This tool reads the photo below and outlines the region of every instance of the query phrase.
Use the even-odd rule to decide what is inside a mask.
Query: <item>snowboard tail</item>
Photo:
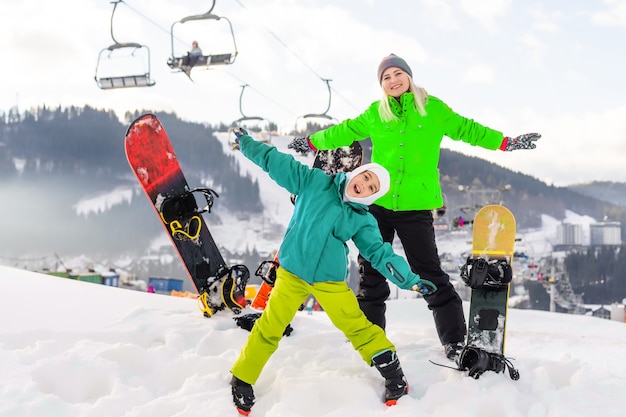
[[[210,232],[202,214],[210,211],[217,193],[209,188],[190,188],[183,173],[171,143],[163,127],[157,117],[152,114],[144,114],[131,123],[125,137],[125,150],[129,164],[172,242],[183,264],[192,283],[199,295],[199,306],[206,317],[227,307],[236,312],[240,311],[245,305],[244,289],[250,274],[244,265],[229,267],[224,260]],[[199,209],[195,196],[199,192],[208,201],[205,207]]]

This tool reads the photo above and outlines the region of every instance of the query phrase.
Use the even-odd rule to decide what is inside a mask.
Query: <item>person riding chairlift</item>
[[[197,41],[194,40],[192,43],[192,48],[183,58],[182,64],[183,68],[187,67],[190,69],[195,66],[198,62],[203,56],[203,52],[199,46]]]

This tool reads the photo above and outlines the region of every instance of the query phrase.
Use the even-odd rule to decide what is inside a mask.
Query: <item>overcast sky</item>
[[[5,112],[17,105],[21,111],[42,105],[53,106],[87,105],[116,111],[121,117],[128,110],[140,109],[175,112],[185,120],[229,124],[242,116],[239,99],[242,84],[248,84],[241,103],[244,116],[259,116],[278,124],[281,130],[291,130],[302,115],[326,111],[329,96],[323,79],[331,79],[332,101],[328,115],[340,120],[357,116],[382,94],[375,75],[379,59],[392,52],[405,58],[413,70],[414,80],[461,114],[511,136],[536,131],[544,135],[535,151],[508,153],[486,151],[444,139],[444,147],[484,158],[558,186],[595,180],[626,181],[623,159],[626,155],[626,78],[626,1],[538,0],[217,0],[213,13],[228,18],[232,23],[239,54],[234,64],[213,70],[194,70],[192,83],[183,73],[173,73],[165,63],[172,54],[171,25],[184,17],[209,11],[211,1],[126,0],[118,5],[113,21],[114,37],[119,42],[135,42],[146,46],[151,59],[136,58],[133,64],[151,72],[155,87],[100,91],[94,79],[100,51],[113,43],[111,32],[112,3],[108,0],[1,0],[0,12],[0,49],[3,53],[3,67],[0,79],[0,112]],[[234,50],[226,20],[174,25],[174,54],[181,55],[195,38],[205,52],[219,53]],[[107,62],[105,53],[100,70],[116,66],[119,61]]]

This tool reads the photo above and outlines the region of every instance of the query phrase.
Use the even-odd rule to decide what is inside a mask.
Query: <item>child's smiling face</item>
[[[371,171],[363,171],[351,179],[347,186],[346,193],[349,197],[364,198],[370,196],[380,190],[380,183],[377,175]]]

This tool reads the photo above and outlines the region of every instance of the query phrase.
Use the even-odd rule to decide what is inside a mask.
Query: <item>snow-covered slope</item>
[[[201,315],[194,300],[125,290],[37,274],[0,266],[0,278],[3,290],[0,296],[0,417],[33,416],[60,417],[220,417],[237,415],[231,401],[228,372],[248,334],[236,326],[231,313],[221,312],[208,320]],[[447,364],[437,339],[430,311],[422,299],[389,301],[388,306],[388,336],[395,343],[411,388],[410,393],[390,409],[382,404],[383,381],[374,368],[368,367],[323,312],[298,312],[292,323],[295,331],[282,342],[255,386],[257,401],[251,416],[278,417],[470,416],[553,417],[624,416],[622,394],[626,383],[626,325],[596,318],[511,309],[506,351],[520,371],[521,380],[513,381],[503,374],[487,373],[476,381],[457,371],[433,365],[428,359]]]

